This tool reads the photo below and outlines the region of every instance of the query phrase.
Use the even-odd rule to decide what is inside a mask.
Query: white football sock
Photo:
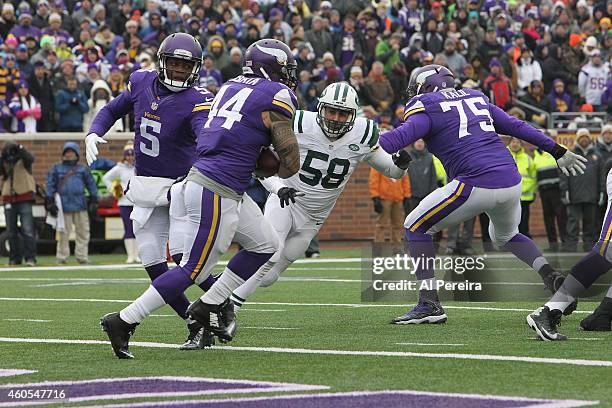
[[[612,285],[611,285],[605,297],[612,298]]]
[[[204,303],[218,305],[224,302],[232,293],[236,289],[246,282],[244,280],[226,267],[224,271],[213,286],[200,298]]]
[[[570,274],[566,278],[564,282],[560,288],[545,305],[551,310],[556,309],[564,312],[569,305],[574,302],[577,296],[585,290],[584,286]]]
[[[532,268],[537,272],[539,272],[542,267],[548,264],[548,262],[544,256],[540,256],[533,261]]]
[[[139,323],[151,313],[165,305],[166,303],[155,287],[151,285],[143,294],[127,307],[120,311],[120,318],[129,324]]]
[[[234,310],[237,312],[246,301],[257,289],[261,285],[262,279],[276,263],[270,260],[269,260],[252,276],[243,284],[233,291],[232,295],[232,299],[234,302]]]

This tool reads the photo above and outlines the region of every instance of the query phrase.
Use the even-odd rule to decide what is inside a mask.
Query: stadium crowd
[[[457,79],[457,86],[482,90],[497,106],[544,129],[549,124],[547,113],[591,112],[612,113],[612,0],[544,1],[533,3],[517,0],[381,0],[377,2],[362,0],[110,0],[104,1],[42,0],[3,2],[0,15],[0,132],[84,132],[102,106],[125,90],[131,73],[140,68],[155,68],[157,47],[172,32],[186,32],[196,37],[205,51],[199,84],[215,93],[225,81],[241,74],[244,50],[260,38],[275,38],[286,42],[295,53],[300,81],[297,91],[301,109],[315,111],[320,93],[330,83],[345,80],[357,90],[363,116],[376,120],[383,132],[401,124],[409,74],[415,67],[435,63],[450,67]],[[584,236],[592,236],[601,215],[603,189],[600,182],[610,166],[605,163],[612,153],[612,128],[601,123],[602,133],[589,134],[588,143],[574,148],[580,155],[599,155],[589,179],[571,184],[547,173],[551,160],[545,155],[526,155],[521,144],[508,145],[525,180],[522,231],[529,235],[529,207],[538,188],[545,207],[546,229],[551,246],[577,238],[581,224]],[[383,239],[386,226],[403,219],[403,212],[414,208],[424,196],[447,181],[440,163],[423,148],[412,151],[418,165],[412,167],[409,179],[397,184],[401,191],[394,193],[376,173],[370,187],[374,208],[383,224],[377,226],[377,239]],[[449,253],[470,248],[472,224],[463,225],[464,237],[453,231],[454,248],[449,244]],[[133,118],[127,117],[113,125],[116,132],[133,130]],[[557,213],[561,202],[569,208],[569,219]],[[434,169],[437,177],[420,177],[419,172]],[[569,124],[569,129],[581,128],[580,117]],[[21,255],[10,260],[20,264]]]
[[[612,2],[585,0],[530,3],[514,0],[421,1],[311,0],[197,0],[190,1],[134,0],[105,1],[40,0],[3,2],[0,21],[0,119],[6,132],[85,131],[93,116],[106,102],[124,90],[130,73],[137,69],[154,67],[157,47],[169,33],[184,31],[196,36],[206,51],[199,83],[214,92],[228,79],[240,74],[243,51],[258,38],[269,37],[283,40],[295,51],[300,75],[299,95],[304,108],[312,110],[316,107],[317,96],[327,84],[341,80],[349,81],[358,91],[364,115],[379,119],[384,113],[395,126],[400,119],[403,93],[412,68],[433,62],[448,66],[455,74],[462,86],[484,90],[495,104],[541,126],[546,126],[544,112],[610,112],[612,108],[612,81],[609,73],[612,54]],[[116,131],[128,130],[133,126],[130,120],[116,124]],[[517,106],[517,100],[535,106],[540,112]]]

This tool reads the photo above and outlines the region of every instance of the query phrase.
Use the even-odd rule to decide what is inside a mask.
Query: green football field
[[[578,322],[597,305],[594,301],[581,301],[577,312],[563,320],[560,331],[571,338],[565,342],[540,342],[525,323],[525,317],[547,298],[543,290],[541,300],[502,302],[444,302],[449,319],[445,325],[395,326],[388,324],[391,317],[404,313],[415,297],[399,301],[362,302],[360,250],[330,250],[320,259],[294,264],[273,287],[260,289],[238,314],[238,334],[233,342],[204,350],[185,352],[176,348],[186,337],[185,325],[165,306],[139,325],[131,342],[135,360],[118,360],[113,354],[98,321],[104,313],[120,310],[149,286],[143,268],[117,265],[123,256],[93,256],[93,266],[44,267],[44,260],[38,268],[0,269],[0,407],[53,401],[57,406],[126,406],[138,403],[142,406],[301,407],[524,406],[580,406],[598,401],[600,405],[612,407],[612,333],[578,331]],[[537,287],[538,277],[514,259],[502,257],[493,261],[496,270],[518,283],[513,290]],[[554,261],[566,272],[577,257],[561,257]],[[202,293],[192,287],[187,293],[192,301]]]

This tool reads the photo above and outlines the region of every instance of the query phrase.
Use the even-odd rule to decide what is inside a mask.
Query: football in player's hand
[[[257,161],[257,165],[255,169],[255,175],[260,178],[269,177],[274,175],[278,172],[280,165],[280,161],[275,151],[269,148],[263,148],[261,151]]]

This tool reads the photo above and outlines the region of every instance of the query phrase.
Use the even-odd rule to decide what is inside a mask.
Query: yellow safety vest
[[[533,160],[522,148],[519,152],[515,153],[508,148],[517,166],[519,172],[522,178],[522,190],[521,201],[533,201],[535,198],[535,194],[537,186],[536,171]]]

